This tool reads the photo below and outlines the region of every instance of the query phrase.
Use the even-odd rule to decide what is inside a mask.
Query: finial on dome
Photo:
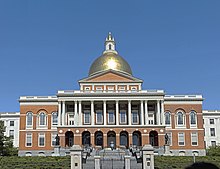
[[[115,43],[114,38],[111,33],[112,32],[109,32],[107,38],[106,36],[105,47],[105,51],[102,53],[112,52],[117,54],[117,51],[115,49]]]

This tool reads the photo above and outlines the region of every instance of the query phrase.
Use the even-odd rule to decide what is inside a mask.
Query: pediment
[[[78,82],[141,82],[143,81],[132,76],[126,75],[124,73],[113,71],[115,70],[109,70],[104,72],[103,72],[87,78],[81,80]]]

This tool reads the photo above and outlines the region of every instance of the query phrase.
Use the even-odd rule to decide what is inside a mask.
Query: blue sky
[[[220,0],[214,0],[210,1],[204,0],[184,0],[180,1],[174,0],[141,0],[137,1],[131,0],[113,0],[109,1],[97,0],[68,0],[62,1],[50,0],[8,0],[6,1],[0,0],[0,112],[11,111],[19,111],[18,96],[31,95],[55,95],[58,90],[68,90],[79,89],[78,80],[88,75],[89,67],[96,58],[101,55],[104,49],[104,40],[110,30],[116,40],[118,53],[122,56],[130,63],[134,76],[144,80],[143,89],[164,89],[167,94],[201,94],[205,97],[203,109],[220,109]]]

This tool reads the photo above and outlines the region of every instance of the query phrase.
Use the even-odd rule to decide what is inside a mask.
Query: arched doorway
[[[129,142],[128,137],[128,133],[126,131],[122,131],[120,134],[120,145],[122,146],[126,146],[124,147],[128,148],[128,144]]]
[[[149,139],[151,145],[154,146],[158,146],[158,135],[157,131],[152,131],[149,133],[149,137],[150,141]]]
[[[96,133],[95,131],[95,145],[98,146],[102,146],[103,148],[103,133],[101,131],[97,131]]]
[[[82,134],[82,145],[85,146],[90,146],[91,145],[91,141],[90,132],[88,131],[84,131]]]
[[[107,143],[108,147],[110,147],[110,143],[113,142],[114,144],[114,149],[116,146],[116,133],[113,131],[109,131],[107,134]]]
[[[72,131],[67,131],[65,134],[65,146],[70,147],[72,147],[74,143],[74,135]]]
[[[142,142],[141,133],[138,131],[134,131],[132,135],[132,144],[138,146],[142,146]]]

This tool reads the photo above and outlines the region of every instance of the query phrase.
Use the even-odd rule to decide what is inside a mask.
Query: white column
[[[62,104],[62,126],[66,125],[65,124],[65,101],[63,101]]]
[[[157,125],[158,125],[162,124],[160,122],[160,100],[157,100]]]
[[[61,124],[61,110],[62,112],[61,107],[61,101],[59,101],[58,104],[58,126],[62,125]]]
[[[141,125],[144,125],[144,113],[143,100],[141,100]]]
[[[116,125],[119,125],[119,102],[120,101],[116,100]]]
[[[74,101],[74,115],[75,113],[74,118],[74,125],[78,124],[79,119],[78,112],[77,101]]]
[[[104,125],[108,124],[106,122],[106,101],[103,101],[103,109],[104,115],[103,113],[104,118],[103,116],[104,120]]]
[[[78,120],[78,124],[81,125],[82,125],[82,108],[81,101],[79,101],[79,107],[78,118],[79,116]]]
[[[94,125],[94,116],[95,118],[94,113],[94,101],[91,101],[91,125]]]
[[[128,100],[128,119],[129,123],[127,124],[131,125],[132,124],[132,120],[130,119],[132,119],[131,110],[131,100]]]
[[[148,125],[149,124],[148,113],[148,102],[149,101],[145,100],[145,125]]]
[[[161,101],[161,124],[164,125],[165,125],[165,121],[164,112],[164,101]]]

